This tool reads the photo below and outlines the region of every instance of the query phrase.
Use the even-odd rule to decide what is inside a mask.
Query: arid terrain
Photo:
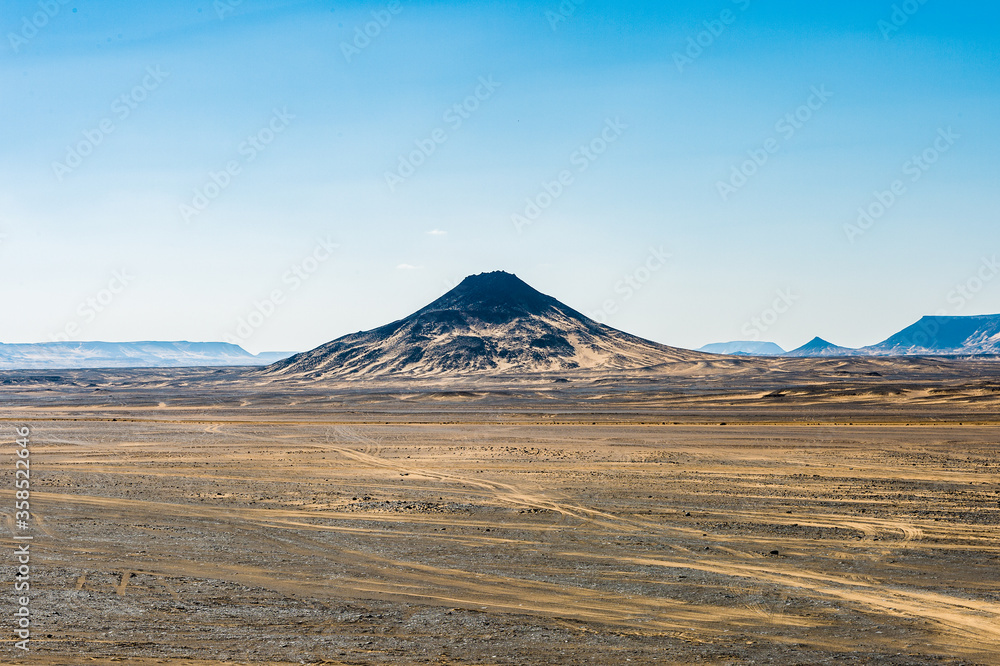
[[[14,593],[8,581],[1,596],[4,663],[266,664],[997,664],[1000,656],[1000,363],[917,359],[743,360],[722,358],[619,376],[591,372],[447,380],[315,381],[270,378],[250,369],[8,371],[0,375],[0,417],[5,439],[13,444],[15,425],[31,427],[33,640],[27,656],[13,650]],[[6,582],[14,576],[14,447],[6,446],[0,509],[8,530],[0,563]]]

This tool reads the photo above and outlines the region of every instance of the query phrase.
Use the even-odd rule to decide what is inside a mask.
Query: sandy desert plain
[[[616,375],[596,373],[410,380],[314,381],[269,378],[249,369],[10,371],[0,375],[0,417],[6,442],[0,507],[7,529],[2,568],[3,663],[257,664],[1000,664],[1000,362],[945,359],[721,359]],[[14,651],[14,427],[31,427],[32,541],[31,652]]]

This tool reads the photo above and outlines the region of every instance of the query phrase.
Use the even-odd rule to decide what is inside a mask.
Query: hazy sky
[[[501,269],[617,328],[678,347],[754,337],[794,348],[817,334],[847,347],[875,343],[928,313],[1000,313],[1000,122],[1000,9],[993,2],[871,2],[810,3],[755,0],[696,2],[390,2],[5,0],[0,43],[0,259],[5,267],[0,342],[75,340],[237,340],[249,350],[301,350],[406,316],[472,273]]]

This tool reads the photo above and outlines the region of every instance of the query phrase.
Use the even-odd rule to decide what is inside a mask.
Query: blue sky
[[[153,1],[145,2],[6,1],[0,25],[0,128],[0,259],[6,267],[0,341],[185,339],[237,341],[251,351],[303,349],[407,315],[471,273],[502,269],[608,324],[664,343],[690,347],[718,341],[759,337],[792,349],[817,335],[850,347],[877,342],[926,314],[1000,313],[1000,278],[992,261],[1000,249],[1000,124],[1000,8],[986,2],[847,2],[820,6],[761,0],[702,2],[382,2]]]

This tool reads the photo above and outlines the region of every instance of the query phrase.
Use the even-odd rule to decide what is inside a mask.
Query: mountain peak
[[[460,312],[468,316],[488,322],[498,322],[521,316],[546,314],[558,305],[558,301],[536,290],[513,274],[501,271],[468,276],[457,286],[441,297],[417,312],[414,316],[428,315],[432,313],[449,312]]]
[[[598,323],[552,297],[539,292],[511,273],[497,271],[470,276],[433,302],[409,316],[376,329],[348,335],[268,367],[267,373],[315,377],[328,375],[361,377],[387,374],[432,375],[475,372],[525,372],[558,371],[582,368],[643,368],[673,360],[692,360],[702,355],[648,341]]]
[[[800,357],[846,356],[854,354],[854,350],[838,346],[817,336],[804,345],[791,351],[786,353],[785,356]]]
[[[486,272],[467,276],[459,286],[465,285],[489,288],[500,288],[514,286],[523,287],[534,290],[514,274],[501,270],[496,271]]]

